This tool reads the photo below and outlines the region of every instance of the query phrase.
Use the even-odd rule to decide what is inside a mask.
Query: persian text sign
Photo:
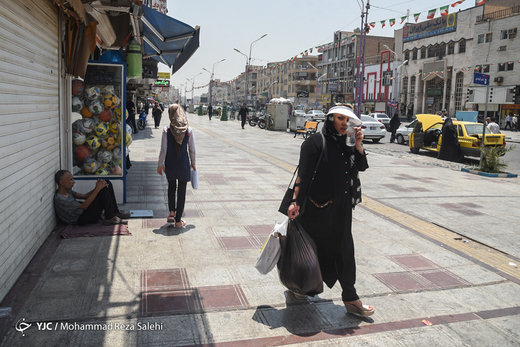
[[[486,74],[476,73],[474,73],[474,84],[485,85],[489,85],[490,76]]]
[[[413,24],[408,24],[403,27],[403,42],[407,42],[428,37],[439,35],[451,32],[456,31],[457,17],[457,13],[452,13],[445,16],[443,16],[426,21],[421,23]]]

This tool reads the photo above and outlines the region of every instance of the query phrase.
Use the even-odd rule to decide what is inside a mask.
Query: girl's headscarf
[[[175,104],[170,105],[168,110],[170,122],[170,129],[176,141],[180,146],[182,143],[188,127],[188,123],[183,109],[181,105]]]

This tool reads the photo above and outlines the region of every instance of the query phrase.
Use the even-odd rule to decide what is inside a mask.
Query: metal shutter
[[[52,202],[54,190],[53,176],[60,164],[60,133],[59,92],[60,88],[59,57],[58,10],[51,0],[0,0],[0,216],[0,300],[4,297],[56,224]]]

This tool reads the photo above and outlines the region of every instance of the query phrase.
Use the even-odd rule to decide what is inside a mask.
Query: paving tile
[[[257,243],[251,237],[233,236],[231,237],[217,237],[219,244],[223,249],[230,250],[238,249],[257,248]]]
[[[185,314],[202,311],[199,304],[200,300],[196,289],[190,289],[186,290],[158,291],[141,293],[141,306],[140,311],[142,315],[147,315],[161,313],[168,313]]]
[[[185,289],[189,288],[189,283],[187,275],[186,270],[182,268],[178,268],[176,269],[152,270],[145,270],[141,272],[141,288],[142,292],[156,291],[161,290],[168,290]]]
[[[404,268],[410,270],[420,270],[435,269],[440,268],[436,264],[421,255],[417,254],[406,254],[402,255],[393,255],[389,256],[389,258]]]
[[[384,273],[374,274],[374,276],[391,289],[396,292],[430,289],[432,286],[431,282],[427,281],[426,279],[415,274],[411,272],[396,272],[394,273]]]
[[[427,270],[417,271],[416,274],[424,278],[432,283],[436,286],[440,288],[447,289],[447,288],[463,286],[469,285],[469,283],[452,273],[447,270],[443,269],[439,269],[435,270]]]
[[[197,288],[203,309],[211,311],[217,309],[235,309],[248,307],[248,302],[240,286],[238,285],[224,285],[220,286],[215,286],[199,287]]]

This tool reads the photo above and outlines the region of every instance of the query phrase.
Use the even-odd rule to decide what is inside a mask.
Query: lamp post
[[[202,69],[204,70],[209,73],[210,73],[209,92],[209,104],[212,104],[212,87],[214,76],[214,71],[215,65],[222,62],[226,60],[225,58],[219,61],[214,63],[212,67],[212,71],[211,72],[208,70],[204,68]]]
[[[245,92],[245,102],[247,106],[248,93],[249,89],[248,80],[248,73],[249,67],[251,64],[251,59],[252,47],[254,43],[255,43],[266,36],[268,35],[266,33],[259,38],[253,41],[250,45],[249,56],[247,56],[236,48],[233,49],[247,58],[247,60],[245,74],[246,87]]]
[[[203,73],[201,72],[200,72],[194,76],[190,79],[192,82],[192,88],[191,93],[192,91],[191,103],[193,107],[194,105],[194,87],[195,77],[196,77]]]
[[[364,5],[364,1],[362,0],[361,3],[361,31],[360,40],[358,48],[359,49],[358,62],[358,73],[356,81],[356,105],[355,112],[356,116],[360,117],[362,104],[363,100],[363,89],[365,69],[365,60],[364,62],[365,54],[366,38],[366,34],[368,30],[368,12],[370,8],[369,0],[367,0],[366,9],[365,12]]]
[[[397,111],[399,115],[400,110],[399,109],[399,99],[400,77],[400,70],[402,66],[407,64],[408,60],[403,61],[399,66],[395,67],[394,68],[394,82],[396,82],[392,84],[392,90],[393,100],[396,102],[397,106]],[[395,61],[396,62],[398,62],[398,57],[397,53],[392,50],[385,44],[383,46],[394,55]]]

